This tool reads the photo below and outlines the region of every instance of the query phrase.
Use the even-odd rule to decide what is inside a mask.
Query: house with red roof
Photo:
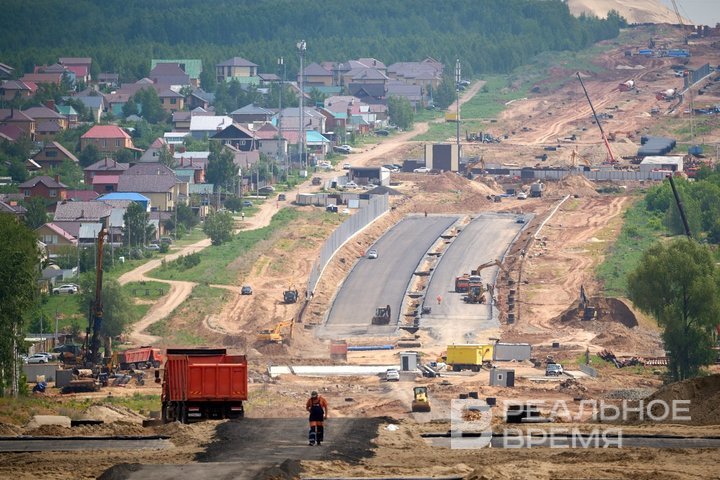
[[[132,139],[128,133],[123,129],[114,125],[95,125],[80,138],[81,151],[85,149],[88,145],[94,145],[100,152],[107,153],[113,153],[125,149],[130,149],[134,151],[139,151],[133,144]]]
[[[54,141],[46,143],[40,151],[32,157],[34,161],[44,169],[51,169],[59,167],[63,161],[68,160],[79,165],[79,161],[75,155],[58,142]]]
[[[31,82],[35,84],[49,84],[60,85],[62,81],[63,76],[63,72],[51,72],[47,73],[32,73],[26,74],[19,80],[26,83]]]
[[[130,165],[126,163],[121,163],[111,158],[105,158],[83,169],[84,173],[84,183],[87,185],[93,185],[93,178],[98,175],[121,175],[129,169]]]
[[[86,84],[90,82],[91,78],[90,72],[92,63],[92,59],[88,57],[59,57],[59,63],[74,74],[77,81],[81,81]]]
[[[92,179],[92,187],[94,192],[98,194],[103,195],[109,193],[116,192],[117,190],[120,175],[104,175],[95,175]]]
[[[96,192],[92,190],[68,190],[66,193],[66,199],[70,201],[81,202],[88,202],[96,200],[100,195]]]

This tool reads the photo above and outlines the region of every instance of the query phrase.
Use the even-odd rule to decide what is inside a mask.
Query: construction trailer
[[[448,345],[445,361],[448,370],[455,371],[467,370],[480,371],[484,363],[490,363],[493,357],[493,345],[475,344],[464,344],[460,345]]]
[[[509,387],[514,387],[515,371],[512,369],[502,369],[492,368],[490,371],[490,386]]]
[[[162,420],[167,423],[177,421],[184,423],[209,419],[233,419],[245,416],[243,402],[248,399],[248,367],[245,355],[228,355],[226,349],[168,349],[166,362],[163,369],[161,401],[162,407]],[[156,373],[156,380],[159,380],[159,369]]]
[[[492,360],[495,361],[522,361],[529,360],[532,356],[532,346],[528,343],[504,343],[498,342],[494,344]]]

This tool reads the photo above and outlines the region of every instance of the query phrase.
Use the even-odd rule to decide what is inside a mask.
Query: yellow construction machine
[[[294,319],[288,322],[280,322],[273,327],[275,328],[262,330],[257,334],[256,341],[259,343],[275,343],[279,344],[288,343],[292,337],[294,323]],[[287,334],[283,333],[283,329],[290,327]]]
[[[496,259],[482,264],[475,268],[468,277],[468,286],[467,293],[464,299],[466,303],[477,304],[485,302],[485,291],[493,289],[491,284],[483,285],[482,279],[479,272],[487,267],[496,266],[507,273],[506,269],[502,265],[500,261]]]
[[[428,394],[428,390],[426,386],[418,386],[414,387],[413,391],[412,412],[430,412],[431,410]]]

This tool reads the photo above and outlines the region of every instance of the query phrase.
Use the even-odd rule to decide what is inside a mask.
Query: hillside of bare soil
[[[630,23],[667,23],[674,24],[678,23],[677,18],[673,11],[664,6],[659,0],[566,0],[571,13],[576,16],[583,14],[588,14],[597,16],[601,18],[606,17],[608,12],[612,10],[616,11]],[[690,24],[689,20],[685,20],[686,24]]]

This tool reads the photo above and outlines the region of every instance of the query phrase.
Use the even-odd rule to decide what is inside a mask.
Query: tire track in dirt
[[[548,333],[552,332],[555,339],[560,339],[564,342],[589,342],[596,334],[556,323],[552,320],[578,300],[580,285],[584,285],[591,293],[597,286],[592,276],[593,269],[603,258],[589,254],[587,246],[613,219],[622,214],[629,197],[594,197],[587,200],[573,211],[563,210],[549,226],[544,236],[549,244],[561,245],[561,249],[549,248],[545,254],[545,246],[533,246],[529,261],[533,266],[529,281],[538,283],[540,289],[535,295],[544,300],[540,303],[525,302],[522,318],[528,319],[516,327],[520,330]]]

